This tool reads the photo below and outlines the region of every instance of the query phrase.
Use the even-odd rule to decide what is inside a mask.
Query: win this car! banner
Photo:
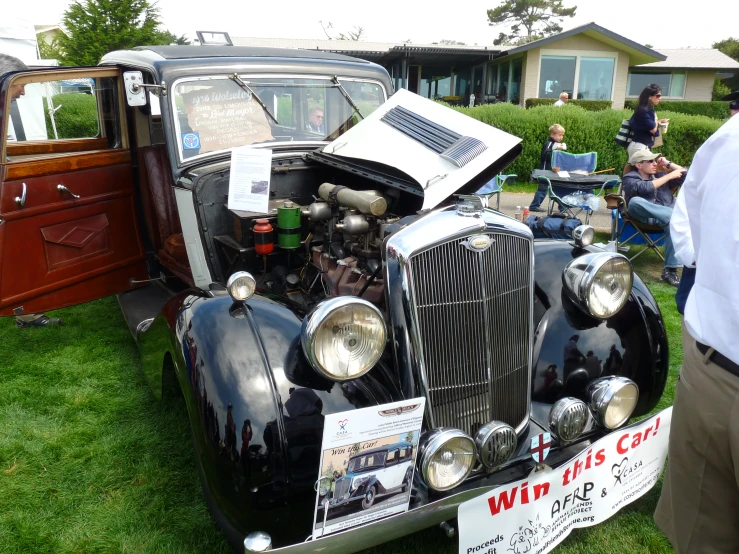
[[[634,501],[650,490],[660,477],[666,459],[672,407],[635,425],[617,430],[591,445],[574,458],[555,470],[545,470],[532,474],[526,479],[500,487],[460,505],[459,514],[460,554],[544,554],[550,552],[576,528],[589,527],[603,522],[624,506]]]

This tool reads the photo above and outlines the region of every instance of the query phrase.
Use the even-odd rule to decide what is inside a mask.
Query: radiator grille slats
[[[465,239],[457,239],[441,244],[410,258],[413,295],[419,328],[420,344],[431,412],[436,426],[452,426],[472,434],[484,423],[497,419],[516,427],[529,416],[529,375],[528,362],[532,264],[529,240],[502,233],[488,233],[493,245],[483,252],[469,250],[463,244]]]

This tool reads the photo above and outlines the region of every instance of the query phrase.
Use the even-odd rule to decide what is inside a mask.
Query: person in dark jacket
[[[682,266],[675,254],[675,250],[669,232],[669,226],[675,202],[673,194],[674,188],[683,182],[686,170],[678,165],[668,161],[647,149],[643,149],[630,156],[628,164],[632,167],[623,177],[622,187],[626,203],[628,215],[632,218],[643,223],[658,226],[666,231],[665,244],[665,265],[660,279],[677,288],[679,281],[677,269]]]
[[[649,84],[641,93],[639,97],[639,103],[630,120],[630,124],[632,132],[632,141],[627,148],[629,157],[636,151],[646,149],[651,149],[654,144],[655,137],[659,136],[659,124],[666,124],[668,119],[657,119],[654,107],[660,103],[662,95],[661,88],[656,84]]]
[[[549,136],[542,146],[539,169],[548,170],[552,170],[552,154],[554,150],[566,150],[566,145],[562,142],[564,137],[565,131],[564,127],[558,124],[553,124],[549,129]],[[539,186],[529,207],[530,212],[543,212],[544,210],[540,207],[547,194],[547,185],[539,182]]]

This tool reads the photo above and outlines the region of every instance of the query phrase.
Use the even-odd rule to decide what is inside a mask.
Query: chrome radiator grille
[[[339,500],[343,498],[343,497],[349,490],[351,482],[351,479],[343,477],[335,480],[333,495],[334,499]]]
[[[481,425],[492,420],[500,420],[516,428],[527,420],[529,412],[529,341],[531,328],[532,276],[531,242],[523,237],[501,233],[487,233],[492,245],[482,252],[465,247],[468,237],[445,242],[410,258],[411,280],[422,362],[428,397],[428,409],[436,427],[449,426],[474,434]]]

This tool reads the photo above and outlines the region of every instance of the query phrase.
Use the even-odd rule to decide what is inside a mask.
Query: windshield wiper
[[[363,115],[349,94],[343,86],[337,76],[333,76],[332,81],[338,88],[341,93],[350,104],[360,117],[361,119],[365,119]]]
[[[276,118],[270,111],[266,105],[259,97],[254,90],[235,73],[228,77],[246,91],[248,91],[257,102],[269,116],[273,120],[275,124],[280,124]]]

